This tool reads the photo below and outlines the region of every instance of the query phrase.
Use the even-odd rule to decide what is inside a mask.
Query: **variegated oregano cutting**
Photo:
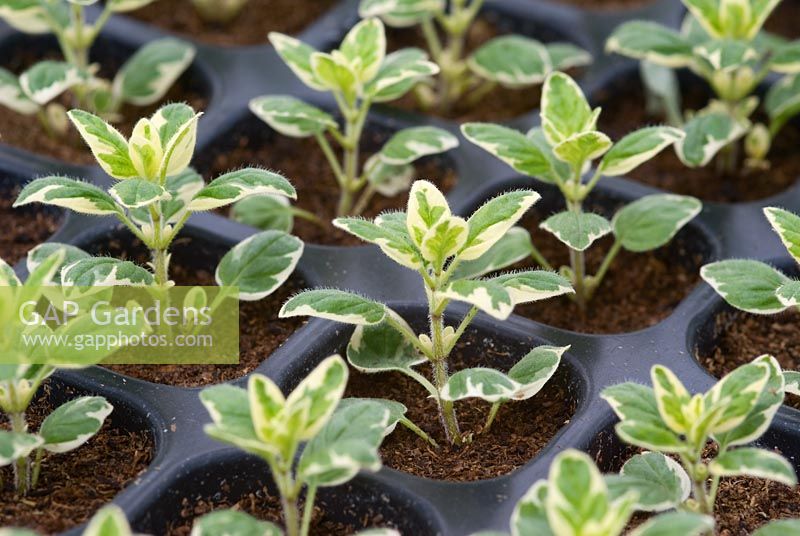
[[[541,102],[541,126],[524,133],[502,126],[486,123],[466,123],[461,128],[466,138],[521,173],[557,187],[564,199],[565,210],[549,217],[540,224],[541,228],[550,233],[570,249],[570,266],[561,267],[560,272],[572,281],[575,291],[574,298],[582,311],[600,285],[613,261],[622,249],[634,252],[644,252],[658,248],[668,243],[680,229],[701,211],[701,203],[696,198],[669,194],[647,195],[621,208],[610,221],[600,214],[584,211],[583,203],[602,177],[625,175],[660,152],[683,139],[683,131],[667,126],[653,126],[634,131],[615,143],[596,127],[601,109],[592,109],[576,82],[566,74],[554,73],[545,80]],[[615,239],[595,274],[588,273],[584,253],[594,242],[610,233]],[[528,238],[520,237],[519,253],[530,256],[545,269],[552,269],[550,264]],[[587,176],[587,172],[596,159],[601,159]]]
[[[148,106],[159,102],[194,59],[196,49],[188,43],[172,38],[154,40],[140,49],[125,62],[112,80],[107,80],[98,75],[100,65],[90,62],[90,51],[112,14],[129,12],[149,4],[155,0],[105,0],[103,9],[95,21],[87,21],[86,8],[98,0],[0,0],[0,18],[16,29],[29,34],[51,34],[57,39],[63,59],[37,62],[18,76],[0,67],[0,104],[20,114],[37,116],[45,129],[52,136],[63,135],[69,126],[64,101],[69,106],[91,111],[110,121],[118,120],[122,105]]]
[[[536,270],[507,273],[489,278],[481,278],[485,273],[509,266],[519,260],[503,252],[517,239],[518,231],[513,226],[540,197],[536,192],[528,190],[511,191],[491,199],[466,219],[453,215],[443,194],[429,181],[416,181],[411,188],[406,212],[383,213],[372,221],[358,218],[338,218],[335,225],[367,242],[375,244],[395,262],[418,273],[422,280],[428,300],[429,328],[427,333],[418,335],[399,314],[383,304],[353,293],[340,290],[318,289],[305,291],[290,299],[281,310],[280,317],[307,315],[356,325],[347,350],[347,358],[353,367],[367,373],[399,371],[419,382],[436,401],[447,439],[459,445],[464,439],[454,406],[454,401],[476,397],[492,403],[484,430],[488,429],[501,404],[513,400],[525,400],[539,392],[556,370],[567,347],[536,347],[506,373],[484,367],[465,369],[452,374],[449,370],[449,356],[477,313],[482,311],[499,320],[507,319],[516,305],[572,292],[569,281],[554,272]],[[472,306],[456,327],[445,322],[445,312],[450,302],[462,302]],[[424,363],[430,365],[430,376],[416,369]]]

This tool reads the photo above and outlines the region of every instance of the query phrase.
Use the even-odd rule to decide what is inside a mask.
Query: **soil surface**
[[[198,160],[198,165],[208,180],[230,170],[250,166],[260,166],[279,171],[295,186],[298,196],[295,206],[317,215],[326,225],[320,225],[296,217],[293,233],[308,243],[347,246],[365,245],[363,241],[328,224],[335,217],[339,194],[338,184],[322,151],[315,140],[311,138],[298,139],[277,135],[267,136],[268,127],[259,122],[260,132],[250,133],[248,128],[240,131],[231,148],[218,148],[216,153],[203,165],[203,159]],[[455,171],[447,165],[446,155],[421,159],[416,164],[416,172],[413,179],[427,179],[446,192],[456,185],[457,179]],[[406,192],[390,198],[376,194],[362,215],[371,218],[387,210],[405,210],[407,201]],[[362,157],[362,164],[373,153],[379,150],[388,137],[384,132],[366,130],[362,144],[366,152]]]
[[[277,319],[277,314],[280,308],[289,297],[306,286],[297,276],[291,278],[272,294],[259,301],[249,302],[240,302],[239,311],[240,351],[239,363],[235,365],[112,365],[110,369],[129,376],[156,383],[187,387],[194,387],[225,382],[246,375],[261,364],[306,321],[302,318]],[[213,268],[197,262],[190,263],[186,254],[195,246],[189,238],[178,238],[173,245],[174,254],[170,269],[171,276],[177,285],[215,286]],[[142,265],[147,261],[147,255],[138,244],[126,247],[121,240],[115,240],[99,252],[123,259],[130,259]]]
[[[783,0],[776,8],[767,20],[764,27],[768,31],[778,34],[790,39],[797,39],[800,35],[800,27],[798,27],[798,21],[800,21],[800,1],[796,0]]]
[[[509,89],[498,86],[476,103],[471,103],[468,98],[463,98],[456,102],[450,110],[444,111],[436,109],[422,110],[412,91],[400,99],[388,104],[405,109],[424,112],[428,114],[461,122],[472,121],[505,121],[522,115],[539,107],[541,94],[539,85],[520,89]],[[512,32],[497,21],[496,16],[480,15],[468,32],[465,43],[465,56],[475,50],[494,37]],[[402,29],[387,29],[387,49],[392,51],[408,47],[416,47],[427,51],[428,48],[420,27]],[[568,70],[573,77],[580,70]]]
[[[295,34],[301,31],[336,4],[336,0],[248,0],[237,17],[226,24],[205,22],[189,0],[160,0],[127,15],[163,29],[204,43],[227,46],[241,46],[268,43],[267,34],[272,31],[290,34]]]
[[[0,142],[33,152],[40,155],[56,158],[74,164],[95,164],[95,159],[75,128],[70,123],[67,133],[61,138],[48,135],[36,115],[26,116],[4,108],[0,114]],[[149,116],[162,104],[173,102],[186,102],[198,111],[206,109],[208,98],[197,81],[192,79],[192,73],[184,73],[159,104],[142,107],[124,105],[121,110],[122,119],[113,125],[125,136],[129,136],[135,124],[140,118]],[[36,62],[47,59],[61,60],[60,55],[51,49],[42,50],[35,47],[23,48],[25,43],[20,43],[0,59],[0,65],[18,75]],[[92,59],[101,63],[100,76],[111,80],[124,61],[117,58],[104,57]],[[69,94],[66,93],[58,101],[68,110],[76,105]],[[110,47],[116,47],[115,43],[97,42],[94,50]]]
[[[716,377],[720,377],[764,354],[769,354],[774,356],[784,370],[800,370],[800,312],[792,310],[776,315],[754,315],[739,311],[724,311],[717,317],[711,344],[700,344],[697,353],[699,361]],[[800,410],[800,396],[787,394],[784,403]]]
[[[784,126],[768,154],[772,166],[766,170],[744,170],[732,176],[717,174],[715,160],[702,168],[691,169],[682,164],[671,147],[629,174],[630,178],[664,190],[697,197],[704,201],[725,202],[744,202],[757,200],[777,194],[792,186],[800,176],[800,159],[796,158],[796,149],[800,143],[800,129],[795,121]],[[593,104],[603,107],[598,126],[615,140],[638,128],[663,122],[663,118],[648,115],[643,90],[637,74],[623,78],[606,91],[599,93]],[[697,110],[704,106],[710,96],[698,80],[684,85],[684,108]]]
[[[39,205],[11,208],[19,192],[19,188],[6,188],[0,178],[0,258],[12,266],[25,257],[28,251],[46,240],[56,232],[62,219],[60,212],[44,209]]]
[[[428,478],[453,481],[474,481],[492,478],[509,473],[531,460],[570,420],[576,408],[575,396],[569,391],[569,375],[562,366],[541,392],[526,401],[506,403],[502,406],[489,432],[482,433],[490,405],[475,398],[456,402],[456,410],[462,433],[472,437],[472,441],[460,447],[452,446],[446,440],[435,402],[417,382],[400,373],[365,374],[352,369],[345,396],[356,397],[388,398],[402,403],[408,408],[407,417],[435,439],[441,448],[436,449],[403,426],[399,426],[384,442],[381,448],[381,455],[384,465],[405,472]],[[469,330],[457,345],[450,357],[452,371],[475,366],[486,366],[507,370],[528,351],[510,347],[502,342]],[[429,366],[423,365],[416,369],[430,378]]]
[[[26,527],[47,534],[59,533],[85,522],[100,508],[112,500],[120,491],[131,483],[146,469],[152,458],[154,446],[150,433],[146,431],[130,431],[112,426],[108,418],[100,431],[84,445],[68,453],[44,455],[39,482],[36,488],[22,499],[16,496],[12,487],[13,477],[11,466],[0,468],[0,475],[4,484],[0,489],[0,526]],[[55,408],[45,400],[41,399],[29,407],[28,420],[31,429],[36,430],[42,421]],[[4,428],[8,425],[3,422],[0,428]]]
[[[559,297],[516,307],[515,313],[552,326],[584,333],[604,334],[636,331],[654,325],[668,316],[689,293],[699,280],[698,272],[703,260],[701,255],[691,252],[679,234],[671,243],[657,250],[643,253],[620,251],[597,291],[590,301],[586,314],[582,314],[576,303],[568,297]],[[551,234],[538,228],[543,216],[531,211],[522,221],[521,225],[532,232],[533,243],[554,268],[569,264],[569,249]],[[613,243],[613,237],[607,236],[594,243],[585,252],[588,273],[596,273],[605,255]],[[535,268],[532,260],[516,268]]]
[[[230,508],[243,511],[256,517],[283,526],[283,514],[279,497],[271,494],[266,486],[235,501],[223,497],[230,495],[230,486],[224,482],[220,494],[213,499],[198,497],[191,499],[184,497],[180,514],[181,521],[171,524],[166,533],[171,536],[189,536],[194,520],[214,510]],[[347,536],[364,529],[392,526],[381,514],[363,514],[358,524],[346,523],[337,520],[327,511],[324,501],[320,499],[316,501],[309,534],[316,536]],[[342,512],[332,508],[331,511],[341,516]],[[302,503],[299,510],[302,512]]]

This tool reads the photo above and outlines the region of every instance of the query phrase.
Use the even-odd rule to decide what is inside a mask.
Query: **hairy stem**
[[[603,280],[608,270],[621,249],[622,245],[620,241],[615,241],[603,260],[600,267],[594,277],[589,280],[588,291],[589,297],[592,296]]]
[[[570,258],[570,263],[573,274],[573,284],[575,292],[575,299],[578,306],[582,313],[586,312],[587,297],[586,276],[585,257],[584,252],[569,248]],[[581,203],[576,201],[568,201],[567,206],[570,211],[579,213],[582,212]]]
[[[441,393],[448,381],[449,377],[447,368],[447,355],[444,351],[443,330],[443,319],[441,314],[431,313],[431,337],[433,344],[433,348],[434,358],[432,362],[433,367],[434,383],[437,389],[438,393]],[[444,400],[439,397],[440,417],[448,439],[452,444],[461,445],[461,436],[453,402]]]
[[[29,470],[29,461],[27,457],[20,457],[14,464],[14,485],[19,495],[24,495],[28,492],[30,479]],[[24,412],[14,412],[9,415],[11,428],[12,432],[19,433],[24,433],[28,430]]]
[[[488,432],[492,425],[494,421],[499,409],[503,402],[496,402],[492,404],[492,405],[487,418],[486,422],[482,431],[484,433]]]
[[[36,454],[33,466],[33,471],[31,481],[31,489],[34,489],[37,485],[40,473],[41,468],[41,464],[43,456],[44,450],[43,448],[37,448]]]
[[[309,533],[311,519],[317,490],[317,486],[309,486],[306,494],[300,531],[300,536],[307,536]]]
[[[168,250],[159,248],[151,251],[153,263],[155,282],[158,287],[167,287],[169,280],[168,261],[169,259]]]

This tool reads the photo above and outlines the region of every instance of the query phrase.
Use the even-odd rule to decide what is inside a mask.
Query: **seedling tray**
[[[462,483],[429,480],[385,468],[376,474],[361,475],[345,486],[320,491],[319,501],[330,514],[348,523],[377,512],[404,534],[460,536],[484,529],[506,530],[515,501],[538,479],[545,477],[553,457],[569,447],[589,451],[598,459],[611,459],[623,448],[611,429],[617,418],[599,395],[603,387],[629,380],[648,384],[650,366],[659,363],[669,366],[692,391],[706,390],[716,381],[695,359],[698,350],[714,345],[714,321],[727,307],[708,285],[698,284],[668,318],[649,328],[627,334],[587,335],[550,327],[515,315],[501,324],[480,313],[470,330],[518,346],[522,356],[525,348],[538,344],[572,345],[561,365],[577,408],[572,418],[537,456],[512,473],[490,480]],[[56,394],[63,386],[106,396],[116,407],[111,419],[120,427],[151,430],[156,451],[149,469],[113,500],[125,511],[137,531],[162,535],[170,523],[178,522],[182,498],[217,495],[225,482],[230,500],[270,484],[268,471],[264,463],[205,437],[203,426],[210,418],[198,399],[199,389],[156,385],[96,367],[81,372],[59,372],[52,381]],[[333,104],[301,85],[269,46],[215,47],[198,44],[198,55],[191,72],[210,102],[200,124],[197,155],[205,155],[250,117],[247,100],[260,94],[292,94],[332,110]],[[631,63],[602,56],[602,43],[612,28],[627,18],[646,18],[677,26],[683,11],[677,0],[660,0],[638,9],[592,12],[540,0],[489,0],[484,9],[517,31],[545,40],[564,38],[588,49],[596,61],[579,79],[590,98],[617,79],[636,69]],[[308,286],[329,286],[357,291],[385,302],[409,317],[424,316],[422,287],[413,273],[396,265],[371,246],[346,248],[308,244],[297,270]],[[785,251],[761,214],[761,207],[772,205],[800,211],[800,186],[796,185],[777,196],[749,204],[706,204],[702,212],[677,237],[706,261],[738,257],[761,259],[787,269]],[[542,184],[520,176],[471,144],[464,142],[445,156],[458,173],[458,184],[447,195],[454,212],[465,215],[498,192],[523,185],[543,192],[545,205],[553,196]],[[315,318],[303,326],[257,368],[288,391],[324,357],[344,351],[351,329]],[[0,144],[0,174],[21,184],[38,175],[57,174],[81,177],[101,185],[110,181],[97,167],[75,166]],[[209,248],[226,250],[255,231],[211,213],[192,217],[183,233]],[[85,247],[128,234],[111,220],[66,214],[60,229],[51,239]],[[356,0],[340,3],[298,37],[318,47],[327,48],[338,42],[357,17]],[[760,445],[778,449],[800,470],[800,411],[784,405]],[[110,47],[133,48],[165,34],[162,30],[119,16],[108,25],[103,35]],[[458,124],[383,107],[376,107],[371,122],[389,130],[412,125],[433,124],[458,133]],[[594,194],[601,205],[608,199],[632,200],[657,190],[623,178],[604,179]],[[525,130],[538,123],[537,111],[510,121],[511,126]],[[8,27],[0,30],[0,51],[17,37]],[[454,306],[449,314],[458,316],[467,310]],[[245,386],[246,376],[232,383]]]

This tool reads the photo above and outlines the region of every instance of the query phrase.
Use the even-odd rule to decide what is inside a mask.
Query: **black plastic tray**
[[[617,335],[585,335],[551,327],[515,315],[502,324],[480,314],[470,329],[520,346],[520,354],[532,344],[572,345],[562,365],[577,407],[573,418],[534,459],[510,474],[482,482],[456,483],[425,479],[386,468],[373,475],[361,475],[348,485],[321,492],[319,499],[333,516],[349,522],[368,512],[379,512],[407,535],[465,535],[483,529],[506,529],[514,504],[536,479],[545,477],[553,456],[569,447],[600,453],[621,448],[611,429],[616,418],[598,394],[605,386],[629,380],[649,382],[649,368],[658,362],[671,367],[691,390],[705,390],[716,381],[694,358],[698,347],[713,344],[711,330],[715,316],[727,308],[708,285],[698,284],[667,319],[645,330]],[[269,472],[262,462],[207,438],[201,428],[209,419],[198,398],[199,389],[155,385],[97,367],[79,372],[58,372],[53,383],[104,395],[117,406],[112,418],[123,427],[151,429],[155,442],[155,457],[149,469],[113,501],[125,511],[137,531],[161,534],[169,522],[177,521],[182,498],[218,494],[223,480],[229,485],[231,498],[269,484]],[[198,56],[191,73],[208,90],[209,104],[200,124],[197,154],[200,160],[250,119],[247,103],[250,98],[265,93],[291,93],[331,109],[332,102],[300,85],[269,46],[215,47],[198,44]],[[629,62],[601,55],[604,38],[621,20],[644,17],[677,26],[684,11],[677,0],[659,0],[641,8],[618,11],[586,11],[544,0],[488,0],[485,9],[518,30],[537,37],[567,39],[589,49],[596,61],[579,79],[590,97],[635,67]],[[372,246],[344,248],[308,244],[297,270],[309,286],[323,285],[351,289],[386,302],[412,317],[424,315],[422,288],[415,274],[394,264]],[[776,205],[800,211],[800,185],[796,185],[777,196],[750,204],[706,204],[702,213],[677,236],[708,261],[733,257],[757,258],[786,266],[785,251],[761,214],[762,206]],[[291,389],[321,359],[344,348],[351,329],[329,322],[311,319],[256,369],[276,380],[285,391]],[[465,141],[446,156],[459,175],[458,185],[447,195],[456,213],[467,214],[488,197],[509,187],[530,186],[548,195],[544,185],[522,177]],[[59,173],[106,184],[110,181],[97,167],[72,166],[0,144],[0,173],[22,183],[36,176]],[[213,249],[226,249],[255,231],[213,214],[194,215],[184,233]],[[109,236],[130,237],[111,220],[66,214],[61,228],[51,239],[83,246],[102,244]],[[321,49],[336,44],[356,18],[357,0],[349,0],[338,5],[299,36]],[[762,441],[765,446],[778,447],[800,470],[800,411],[784,406]],[[103,34],[108,43],[129,50],[165,33],[123,16],[113,19]],[[413,124],[436,124],[457,133],[458,124],[381,107],[375,109],[370,122],[381,129],[394,129]],[[627,179],[604,179],[593,195],[601,205],[607,199],[632,199],[658,191]],[[534,111],[508,123],[519,128],[529,128],[539,120]],[[0,29],[0,50],[19,37],[6,27]],[[461,315],[465,309],[455,306],[450,314]],[[232,382],[244,386],[247,377]]]

